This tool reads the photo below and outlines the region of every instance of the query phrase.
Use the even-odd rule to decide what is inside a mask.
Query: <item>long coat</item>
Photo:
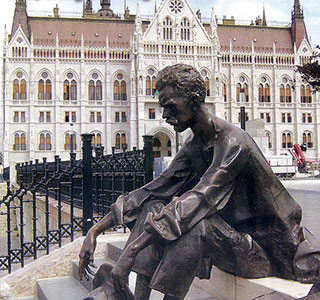
[[[205,147],[198,142],[194,136],[190,136],[176,155],[170,166],[157,178],[143,187],[132,192],[124,198],[122,212],[114,215],[123,216],[123,220],[117,220],[129,224],[135,221],[145,203],[154,200],[160,200],[166,204],[158,214],[150,217],[145,228],[149,231],[155,232],[165,239],[171,241],[175,240],[186,233],[200,221],[213,215],[217,214],[238,232],[247,233],[264,249],[273,267],[273,274],[280,277],[309,282],[314,280],[318,274],[319,264],[315,258],[319,252],[317,246],[311,245],[305,235],[305,230],[300,226],[301,216],[301,209],[274,174],[261,151],[249,134],[237,127],[219,118],[213,118],[213,125],[215,129],[215,137],[207,137],[212,142]],[[114,206],[121,206],[121,202]]]

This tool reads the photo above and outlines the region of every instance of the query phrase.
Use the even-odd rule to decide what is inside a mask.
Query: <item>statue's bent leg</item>
[[[139,252],[135,258],[135,262],[132,268],[133,272],[137,273],[137,277],[134,296],[138,300],[148,300],[150,296],[151,290],[150,286],[150,281],[160,261],[162,254],[162,250],[165,246],[166,243],[163,241],[160,243],[156,243],[148,246]],[[135,222],[135,224],[131,231],[131,233],[126,245],[126,247],[132,242],[138,238],[144,231],[144,224],[146,217],[149,212],[159,213],[164,205],[161,201],[153,200],[145,203]]]
[[[141,274],[137,274],[136,284],[135,287],[135,291],[134,296],[136,300],[149,300],[150,295],[151,291],[151,288],[149,287],[150,283],[150,278],[146,276]]]
[[[210,278],[211,265],[215,265],[221,269],[238,276],[254,278],[270,276],[272,274],[271,267],[269,260],[263,249],[247,234],[238,232],[228,224],[219,216],[219,215],[215,215],[202,220],[190,230],[182,235],[179,239],[168,243],[165,249],[164,254],[157,268],[151,281],[151,287],[167,295],[171,295],[179,299],[183,299],[187,293],[193,280],[196,275],[201,278]]]
[[[163,299],[164,300],[181,300],[184,298],[169,296],[170,295],[165,295]]]
[[[210,256],[213,265],[217,266],[220,269],[241,277],[252,278],[258,278],[272,276],[272,270],[270,261],[263,248],[247,233],[237,231],[220,217],[217,213],[215,215],[203,220],[204,235],[201,237],[204,243],[205,254]]]

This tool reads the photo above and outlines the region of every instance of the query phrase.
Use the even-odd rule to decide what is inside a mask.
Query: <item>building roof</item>
[[[273,45],[276,40],[276,53],[293,53],[293,44],[291,34],[291,27],[269,27],[250,25],[245,26],[241,25],[218,25],[218,34],[222,52],[230,49],[230,41],[232,41],[232,47],[233,51],[238,51],[242,52],[247,51],[252,51],[252,45],[254,40],[254,48],[255,52],[264,53],[273,52]]]
[[[105,47],[106,37],[108,34],[109,43],[109,47],[130,48],[130,39],[134,32],[135,28],[134,21],[130,20],[116,19],[99,19],[38,17],[29,17],[30,29],[33,35],[33,40],[35,45],[41,45],[54,46],[56,43],[56,34],[58,34],[60,46],[81,46],[81,36],[83,35],[85,46],[98,47]],[[234,25],[226,25],[218,24],[218,34],[222,52],[230,49],[230,41],[232,41],[232,47],[234,51],[246,52],[251,50],[253,40],[255,40],[255,52],[273,52],[273,44],[276,39],[276,49],[278,53],[293,53],[293,45],[290,27],[274,27]],[[209,24],[204,24],[205,28],[210,35],[211,31]],[[143,22],[143,32],[147,27],[149,22]]]
[[[58,35],[59,46],[80,46],[82,38],[85,46],[96,47],[101,48],[106,46],[106,40],[108,35],[109,46],[115,48],[129,48],[131,39],[135,30],[135,26],[134,15],[129,15],[129,18],[122,19],[117,15],[116,17],[109,8],[111,2],[107,0],[102,1],[102,8],[113,14],[109,16],[102,17],[97,14],[88,13],[82,18],[73,18],[59,17],[57,6],[53,17],[35,17],[27,16],[26,11],[26,4],[25,0],[17,0],[12,35],[20,23],[23,25],[23,29],[29,39],[32,34],[34,44],[41,46],[55,46]],[[302,9],[298,0],[295,0],[294,7],[292,13],[292,25],[285,27],[276,27],[266,26],[265,16],[254,25],[240,25],[236,24],[234,19],[218,24],[217,31],[222,52],[223,51],[229,51],[232,44],[232,51],[247,52],[251,52],[254,44],[254,52],[265,53],[273,53],[275,44],[276,53],[294,53],[294,43],[298,47],[303,39],[306,35],[306,30],[304,22]],[[142,31],[144,32],[150,23],[150,19],[142,22]],[[210,36],[211,33],[211,27],[209,23],[203,23],[204,27]]]
[[[106,43],[106,37],[108,34],[109,46],[123,48],[129,48],[130,44],[130,38],[133,34],[135,29],[134,22],[130,20],[110,19],[97,19],[75,18],[71,18],[35,17],[29,17],[30,29],[33,35],[33,40],[35,45],[49,45],[54,46],[56,43],[56,34],[58,34],[59,41],[59,45],[64,46],[81,46],[81,36],[83,35],[85,46],[98,47],[105,47]],[[144,25],[145,28],[148,25]]]

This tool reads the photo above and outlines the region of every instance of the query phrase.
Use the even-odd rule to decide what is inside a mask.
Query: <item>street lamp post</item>
[[[240,111],[240,125],[243,130],[245,130],[245,120],[246,122],[245,113],[244,99],[245,97],[245,91],[242,87],[240,90],[240,104],[241,102]]]
[[[73,123],[71,123],[70,126],[71,127],[70,132],[70,153],[73,153],[74,151],[73,134],[74,136],[73,131]]]

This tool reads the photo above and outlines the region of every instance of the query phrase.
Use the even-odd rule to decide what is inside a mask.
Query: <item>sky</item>
[[[210,19],[212,6],[215,10],[215,13],[220,20],[224,15],[228,17],[234,16],[236,20],[249,24],[251,20],[255,20],[258,15],[262,16],[263,6],[265,7],[267,22],[278,21],[282,25],[290,24],[291,18],[291,10],[293,6],[294,0],[188,0],[191,6],[196,12],[200,7],[203,19]],[[27,0],[27,9],[29,15],[45,16],[53,14],[53,8],[58,4],[61,16],[81,16],[83,7],[82,0]],[[303,8],[306,26],[312,45],[320,44],[320,1],[310,0],[299,0]],[[124,4],[128,6],[131,14],[135,14],[137,5],[139,2],[140,11],[142,15],[153,15],[155,10],[155,3],[158,8],[162,0],[111,0],[111,7],[115,13],[123,14]],[[0,35],[2,38],[5,24],[9,34],[11,31],[12,21],[14,12],[15,0],[1,0],[2,8],[0,11]],[[93,8],[96,12],[100,7],[100,0],[92,0],[93,4]],[[0,55],[2,52],[2,42],[0,49]]]

